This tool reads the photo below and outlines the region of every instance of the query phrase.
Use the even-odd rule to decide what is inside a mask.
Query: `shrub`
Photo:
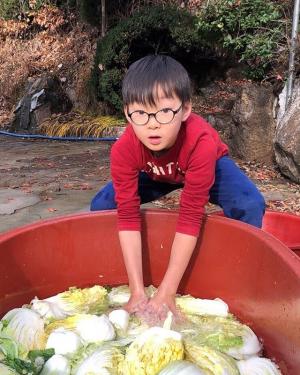
[[[157,53],[170,55],[177,59],[186,66],[198,59],[203,58],[204,52],[201,47],[201,43],[195,26],[197,19],[186,11],[170,6],[157,6],[153,7],[147,7],[136,13],[133,16],[122,21],[115,27],[109,31],[105,38],[99,41],[91,81],[93,87],[99,100],[105,101],[108,105],[118,111],[122,110],[121,89],[121,82],[124,74],[127,68],[131,63],[148,54],[153,54]]]
[[[98,99],[105,102],[111,107],[118,111],[122,109],[121,94],[121,80],[128,66],[134,61],[148,54],[159,53],[169,54],[180,61],[187,68],[197,86],[202,85],[205,78],[209,76],[214,67],[217,74],[221,72],[220,67],[224,69],[233,62],[241,61],[247,68],[244,74],[249,78],[261,80],[275,64],[277,58],[287,55],[287,49],[284,30],[285,22],[280,13],[280,4],[268,0],[215,0],[206,3],[209,5],[200,7],[197,14],[193,15],[182,9],[170,5],[146,7],[135,13],[130,17],[121,21],[109,31],[106,37],[98,42],[95,64],[90,82]]]
[[[229,54],[233,54],[238,56],[239,60],[248,64],[249,68],[246,73],[251,78],[258,79],[262,79],[276,58],[279,52],[286,48],[286,41],[280,45],[284,38],[284,21],[280,13],[281,7],[273,1],[267,0],[215,0],[199,11],[197,27],[203,39],[206,39],[224,49]]]
[[[94,26],[100,25],[101,15],[101,5],[100,0],[99,1],[91,0],[78,0],[79,10],[80,15],[83,20],[89,23]]]

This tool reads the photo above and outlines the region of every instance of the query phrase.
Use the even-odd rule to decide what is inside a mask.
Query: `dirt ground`
[[[109,165],[109,156],[112,142],[69,142],[38,140],[29,140],[0,136],[0,233],[4,231],[40,220],[87,210],[92,197],[110,178]],[[265,196],[269,208],[284,211],[288,211],[300,214],[300,186],[282,177],[278,171],[273,167],[238,161],[241,167],[257,184]],[[147,206],[171,209],[178,207],[178,199],[180,192],[175,192]],[[215,210],[216,206],[208,205],[207,211]]]

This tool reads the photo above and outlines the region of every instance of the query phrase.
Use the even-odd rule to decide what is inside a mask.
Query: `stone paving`
[[[0,136],[0,233],[13,228],[40,220],[77,212],[88,210],[90,200],[103,184],[109,180],[109,156],[111,143],[81,142],[73,142],[25,140]]]

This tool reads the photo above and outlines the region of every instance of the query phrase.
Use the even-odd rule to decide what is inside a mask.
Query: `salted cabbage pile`
[[[220,299],[211,300],[195,298],[189,295],[176,297],[176,303],[184,316],[184,320],[176,321],[170,312],[165,322],[158,326],[151,327],[134,315],[121,308],[130,299],[130,291],[127,284],[112,288],[97,286],[82,289],[73,287],[66,291],[42,300],[35,298],[27,305],[10,311],[0,319],[0,375],[123,375],[281,375],[280,371],[274,362],[262,356],[262,345],[251,328],[240,322],[229,312],[228,305]],[[150,297],[157,291],[154,286],[145,287],[146,294]]]

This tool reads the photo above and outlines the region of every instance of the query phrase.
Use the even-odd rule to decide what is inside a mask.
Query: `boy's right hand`
[[[122,307],[129,313],[138,313],[144,311],[147,305],[149,299],[148,298],[144,293],[140,294],[131,294],[131,296],[128,302]]]

